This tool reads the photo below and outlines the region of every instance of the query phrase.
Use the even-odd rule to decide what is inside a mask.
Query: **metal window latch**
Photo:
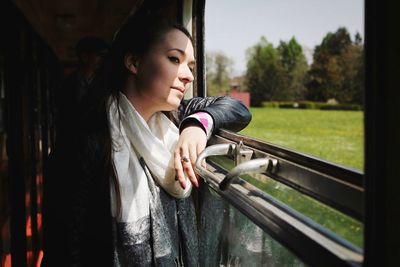
[[[270,157],[250,160],[254,153],[251,149],[244,149],[242,141],[238,144],[223,144],[213,145],[206,148],[199,156],[196,162],[196,168],[200,173],[204,173],[203,168],[201,164],[206,157],[218,155],[233,155],[236,166],[229,172],[219,184],[220,190],[225,190],[241,175],[247,173],[262,173],[267,172],[272,173],[276,172],[278,164],[278,159],[268,158]]]
[[[245,162],[241,163],[232,169],[225,177],[221,182],[219,185],[219,189],[223,191],[227,189],[240,175],[247,173],[263,173],[268,171],[270,164],[272,165],[276,165],[278,160],[274,159],[266,158],[262,158],[260,159],[255,159]]]
[[[239,165],[240,163],[248,161],[252,158],[253,154],[253,150],[249,149],[245,149],[243,146],[243,142],[241,141],[240,140],[239,144],[235,145],[234,154],[234,158],[235,166]]]

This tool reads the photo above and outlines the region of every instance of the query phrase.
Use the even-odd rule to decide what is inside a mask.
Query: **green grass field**
[[[243,130],[240,133],[273,143],[324,159],[344,166],[360,170],[363,170],[363,138],[364,134],[363,127],[363,112],[359,111],[339,111],[317,110],[293,109],[265,108],[250,108],[253,118],[250,124]]]
[[[362,171],[363,167],[363,111],[338,111],[270,108],[250,108],[253,118],[250,124],[240,133],[308,154],[348,167]],[[282,185],[275,181],[271,180],[264,182],[259,181],[251,176],[247,175],[242,177],[279,200],[324,226],[358,246],[363,247],[363,224],[345,215],[331,209],[294,190]],[[219,164],[225,165],[230,164],[226,160],[218,159]]]

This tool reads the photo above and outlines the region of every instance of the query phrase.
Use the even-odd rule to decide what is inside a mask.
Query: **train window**
[[[356,219],[341,212],[294,189],[264,174],[253,174],[249,175],[242,175],[241,178],[260,189],[264,192],[278,201],[300,213],[303,214],[325,228],[358,247],[363,247],[363,233],[364,227],[361,221]],[[212,161],[225,169],[230,170],[234,167],[232,161],[226,158],[220,157],[213,157]]]
[[[240,133],[309,154],[328,161],[357,170],[363,170],[364,151],[363,100],[363,82],[364,4],[362,0],[318,1],[309,0],[293,1],[254,1],[250,2],[220,0],[206,2],[205,23],[205,38],[207,95],[229,94],[241,99],[250,106],[253,117],[251,124]]]
[[[208,95],[230,95],[241,100],[250,108],[253,118],[250,124],[238,134],[221,131],[209,144],[237,144],[226,150],[229,156],[213,156],[208,161],[224,171],[202,174],[213,178],[207,178],[207,183],[223,197],[254,221],[283,246],[276,249],[284,253],[287,247],[308,264],[317,265],[325,260],[323,256],[307,257],[308,253],[315,255],[315,250],[330,251],[333,260],[347,258],[348,262],[362,263],[364,242],[364,187],[363,183],[364,155],[364,114],[363,110],[364,72],[364,4],[362,0],[344,1],[255,1],[245,4],[239,1],[206,1],[205,16],[206,86]],[[245,210],[242,205],[255,205],[255,215]],[[326,247],[315,245],[324,243],[323,239],[334,241],[334,245]],[[221,186],[229,177],[233,179],[232,188]],[[303,264],[290,257],[295,261],[281,266],[295,266]],[[296,228],[298,233],[290,237],[288,233]],[[263,220],[269,216],[276,211],[276,217]],[[226,175],[219,180],[218,176],[225,171]],[[249,163],[254,159],[261,163]],[[261,165],[267,166],[262,171]],[[244,203],[239,203],[243,196]],[[240,179],[232,178],[240,175]]]
[[[200,225],[200,242],[202,249],[200,252],[200,266],[216,266],[216,262],[221,266],[294,266],[298,267],[307,266],[301,260],[266,233],[246,216],[222,198],[219,197],[208,190],[202,193],[206,195],[202,211],[202,218],[206,218]],[[213,222],[212,227],[203,222],[209,220]]]

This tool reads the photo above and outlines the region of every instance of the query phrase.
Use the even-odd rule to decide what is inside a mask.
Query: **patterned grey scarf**
[[[157,113],[146,123],[124,95],[119,95],[119,105],[115,99],[110,99],[109,105],[108,118],[113,145],[112,158],[118,179],[121,198],[121,211],[119,215],[116,214],[116,196],[112,187],[111,194],[112,213],[115,221],[114,229],[115,253],[115,266],[196,266],[198,261],[198,243],[194,205],[190,196],[191,186],[182,189],[175,179],[175,172],[171,164],[173,158],[171,153],[175,148],[179,135],[178,129],[163,113]]]
[[[198,237],[196,223],[196,216],[192,198],[178,199],[173,198],[155,183],[143,159],[141,157],[140,162],[146,174],[151,195],[150,200],[150,215],[136,222],[114,222],[114,243],[115,249],[114,266],[198,266]]]

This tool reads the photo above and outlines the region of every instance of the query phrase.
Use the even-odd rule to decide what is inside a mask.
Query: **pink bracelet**
[[[214,125],[213,119],[208,113],[204,112],[198,112],[191,115],[184,119],[192,118],[195,119],[201,123],[206,133],[208,139],[211,136],[213,128],[213,123]]]

